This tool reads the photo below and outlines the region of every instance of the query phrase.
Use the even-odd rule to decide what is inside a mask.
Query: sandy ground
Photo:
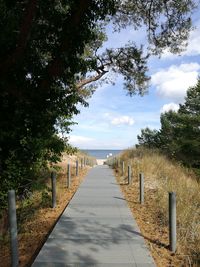
[[[58,165],[64,169],[59,171],[57,178],[57,203],[54,209],[51,208],[51,203],[47,196],[46,190],[44,199],[42,192],[40,195],[39,191],[34,193],[33,198],[30,202],[31,204],[26,200],[26,206],[23,206],[23,222],[18,220],[18,230],[19,258],[19,267],[24,267],[31,266],[32,262],[47,238],[49,233],[51,232],[57,220],[64,210],[73,196],[80,184],[83,180],[86,174],[89,169],[89,167],[84,168],[80,170],[78,177],[74,175],[75,171],[75,168],[71,169],[71,183],[70,188],[66,188],[66,167],[68,162],[70,161],[70,164],[75,165],[76,157],[72,156],[68,157],[64,157],[63,162]],[[11,265],[10,246],[8,241],[8,237],[4,237],[7,239],[1,239],[1,231],[0,234],[0,267],[10,267]],[[7,228],[8,223],[7,221],[5,232],[9,229]],[[8,221],[6,216],[4,220]]]
[[[128,205],[131,210],[136,221],[147,244],[156,263],[156,267],[184,267],[195,266],[197,265],[192,265],[188,262],[188,258],[181,256],[179,252],[175,254],[169,250],[168,230],[167,226],[163,224],[156,210],[155,206],[152,206],[152,201],[155,201],[155,188],[145,187],[145,195],[149,197],[145,197],[145,202],[142,206],[138,201],[139,197],[139,182],[137,178],[133,180],[131,185],[127,184],[123,177],[116,172],[118,182],[124,195],[124,197],[127,201]],[[146,182],[150,182],[150,180]]]
[[[103,165],[106,160],[107,159],[97,159],[97,165]]]

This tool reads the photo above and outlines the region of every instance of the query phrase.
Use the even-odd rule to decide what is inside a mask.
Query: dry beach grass
[[[163,156],[153,152],[142,151],[139,155],[132,150],[127,150],[121,157],[121,161],[125,161],[125,170],[127,170],[127,164],[131,165],[132,173],[133,177],[131,185],[121,185],[124,195],[128,202],[130,207],[149,246],[158,266],[200,266],[200,193],[200,186],[192,172],[185,169],[178,164],[172,162]],[[177,198],[177,250],[175,254],[169,251],[168,228],[168,192],[176,192]],[[139,203],[139,181],[138,177],[140,172],[144,172],[145,182],[145,203],[141,206]],[[121,168],[117,168],[117,172],[118,182],[123,184],[127,175],[122,176]]]
[[[130,208],[149,247],[158,267],[187,266],[200,266],[198,259],[200,254],[200,196],[199,192],[200,186],[192,172],[184,168],[178,164],[170,161],[165,157],[154,152],[129,150],[120,155],[120,162],[125,161],[125,167],[126,173],[122,175],[121,167],[116,167],[116,174],[118,182],[121,184],[121,188]],[[49,233],[80,184],[88,169],[82,169],[78,177],[75,177],[75,167],[72,171],[72,181],[70,189],[66,187],[66,167],[69,159],[74,167],[76,158],[64,156],[62,161],[59,165],[60,169],[57,181],[57,205],[55,209],[51,209],[50,188],[50,178],[46,179],[45,187],[43,191],[39,190],[35,190],[30,198],[23,202],[18,203],[20,266],[29,266],[34,258],[36,253],[45,241]],[[173,253],[169,251],[168,228],[168,191],[175,191],[177,195],[177,252]],[[9,242],[8,235],[4,233],[4,237],[0,241],[0,266],[6,267],[10,265]],[[139,181],[138,177],[140,172],[144,172],[145,182],[145,201],[143,205],[139,204]],[[127,186],[127,166],[131,164],[132,178],[132,183]],[[100,160],[97,164],[103,164],[104,160]]]

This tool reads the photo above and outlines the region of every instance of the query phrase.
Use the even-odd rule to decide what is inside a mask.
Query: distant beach
[[[121,153],[124,150],[120,150],[106,149],[107,150],[101,149],[96,150],[94,149],[84,149],[80,150],[88,154],[93,157],[94,157],[98,160],[103,160],[107,159],[107,156],[114,156]]]
[[[97,159],[97,165],[104,165],[104,162],[107,160],[105,159]]]

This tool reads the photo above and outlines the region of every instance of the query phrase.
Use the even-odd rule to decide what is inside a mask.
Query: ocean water
[[[86,149],[82,149],[82,151],[93,157],[95,157],[97,159],[106,159],[108,155],[112,156],[110,155],[114,156],[122,152],[124,150],[114,150],[110,149],[109,151],[109,149],[105,150],[94,150]]]

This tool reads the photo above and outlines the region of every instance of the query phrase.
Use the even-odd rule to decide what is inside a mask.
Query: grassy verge
[[[17,201],[17,212],[18,234],[19,251],[20,261],[20,267],[26,266],[30,266],[37,253],[40,249],[60,216],[80,184],[87,172],[89,167],[86,167],[79,170],[79,175],[75,177],[75,161],[78,157],[74,157],[70,160],[71,166],[71,183],[70,188],[66,188],[66,167],[69,159],[65,156],[65,160],[59,164],[56,186],[56,192],[57,199],[56,204],[56,208],[52,209],[51,206],[51,188],[50,171],[42,174],[34,184],[32,188],[31,193],[26,195],[25,198]],[[0,231],[0,257],[2,266],[6,267],[11,266],[10,257],[10,251],[8,227],[8,223],[7,212],[5,210],[0,223],[1,226]]]
[[[130,207],[149,246],[156,262],[158,266],[200,266],[200,193],[200,186],[193,172],[184,168],[178,164],[170,161],[165,157],[156,152],[150,151],[127,150],[120,156],[120,162],[125,161],[125,173],[123,176],[121,165],[114,164],[118,181],[121,185],[125,197],[128,202]],[[175,254],[169,251],[168,228],[168,192],[175,191],[177,195],[177,250]],[[145,200],[144,205],[139,205],[139,181],[138,177],[140,172],[144,173],[145,181]],[[133,179],[131,185],[126,185],[127,173],[127,166],[131,164],[132,175]]]

